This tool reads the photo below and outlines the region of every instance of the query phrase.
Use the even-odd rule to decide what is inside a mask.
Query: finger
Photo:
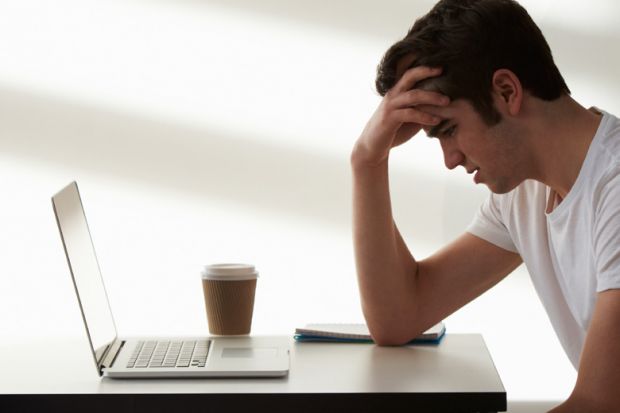
[[[393,116],[396,121],[403,123],[413,123],[425,126],[433,126],[439,124],[441,118],[437,116],[424,112],[414,108],[403,108],[393,112]]]
[[[450,103],[450,99],[446,96],[436,92],[429,91],[418,89],[413,89],[402,93],[393,99],[390,103],[391,106],[395,108],[403,108],[420,105],[441,106],[445,106]]]
[[[423,112],[443,118],[448,117],[448,110],[436,105],[429,105],[421,104],[423,105],[418,105],[414,108]]]
[[[435,77],[441,74],[443,68],[433,68],[426,66],[417,66],[406,71],[401,77],[394,87],[394,91],[398,94],[413,88],[416,83],[420,81],[431,77]]]

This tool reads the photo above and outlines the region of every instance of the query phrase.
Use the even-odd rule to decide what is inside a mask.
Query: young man
[[[569,399],[552,412],[620,412],[620,201],[620,119],[595,108],[586,109],[571,98],[569,90],[555,64],[545,38],[525,10],[513,0],[442,0],[426,15],[417,21],[404,39],[389,48],[378,69],[377,88],[383,99],[356,143],[351,158],[354,180],[354,244],[363,311],[370,330],[378,345],[401,345],[491,288],[524,262],[557,334],[571,362],[578,371],[577,383]],[[418,262],[407,248],[392,217],[387,166],[391,149],[411,139],[421,128],[440,142],[448,169],[463,166],[476,182],[486,184],[492,193],[464,234],[432,256]]]

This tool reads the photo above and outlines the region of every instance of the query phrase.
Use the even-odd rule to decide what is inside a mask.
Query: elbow
[[[399,346],[407,344],[416,337],[417,328],[414,328],[416,324],[414,320],[404,321],[402,316],[389,316],[384,314],[381,316],[376,315],[372,316],[365,311],[365,317],[370,335],[374,343],[379,346]],[[398,314],[408,313],[406,311],[400,311],[399,309]]]
[[[373,340],[376,345],[382,347],[388,347],[401,346],[407,343],[408,341],[399,340],[389,337],[379,337],[375,338],[373,335]]]
[[[409,335],[404,334],[400,334],[394,331],[379,331],[376,329],[370,331],[373,341],[376,345],[381,346],[399,346],[404,345],[410,342],[413,338]]]

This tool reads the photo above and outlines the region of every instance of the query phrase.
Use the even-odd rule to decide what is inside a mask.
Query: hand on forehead
[[[439,106],[427,104],[417,105],[416,107],[423,111],[440,117],[445,118],[449,115],[452,102],[452,98],[445,93],[446,88],[445,84],[446,80],[441,73],[441,69],[422,66],[415,66],[417,67],[407,69],[400,78],[404,87],[408,87],[408,90],[422,90],[437,93],[450,98],[451,102],[446,106]]]

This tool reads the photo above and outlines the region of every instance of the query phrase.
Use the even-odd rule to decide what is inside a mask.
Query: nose
[[[465,157],[464,155],[456,145],[448,140],[440,140],[443,153],[444,157],[444,162],[446,167],[451,170],[464,163]]]

